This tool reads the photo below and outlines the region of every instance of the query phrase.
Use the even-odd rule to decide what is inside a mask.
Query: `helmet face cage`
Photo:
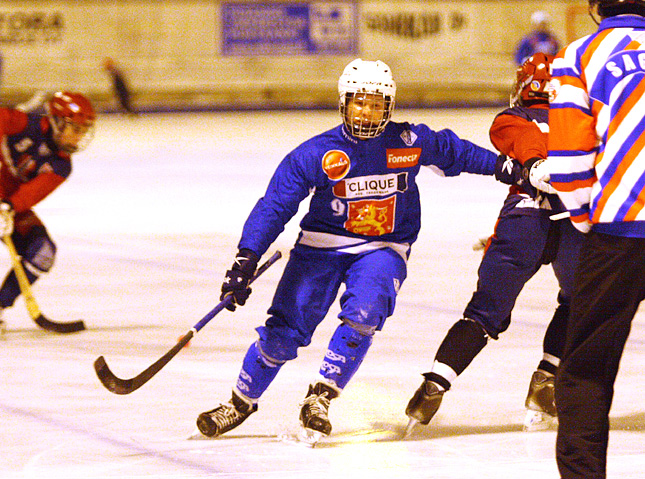
[[[391,117],[395,102],[396,86],[389,67],[381,61],[367,61],[356,59],[346,66],[338,82],[339,100],[339,110],[346,129],[354,136],[361,139],[367,139],[379,136],[384,130]]]
[[[551,63],[554,57],[543,53],[536,53],[528,59],[516,70],[516,80],[514,84],[510,98],[510,106],[529,106],[541,103],[548,103],[550,96],[549,84],[551,77]]]
[[[89,144],[93,137],[94,133],[94,123],[96,115],[90,101],[83,95],[79,93],[65,92],[56,92],[46,104],[46,110],[52,126],[54,139],[60,148],[68,153],[73,153],[82,150]],[[69,128],[76,135],[80,137],[74,144],[61,141]]]
[[[384,130],[391,117],[392,110],[394,106],[394,99],[381,93],[363,92],[349,92],[339,99],[340,111],[345,126],[350,133],[354,136],[361,139],[373,138],[379,136]]]

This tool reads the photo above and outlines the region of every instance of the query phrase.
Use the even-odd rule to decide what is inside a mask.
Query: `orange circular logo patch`
[[[348,156],[345,152],[338,150],[331,150],[326,152],[322,160],[322,168],[330,180],[340,180],[347,174],[350,168],[350,160]]]

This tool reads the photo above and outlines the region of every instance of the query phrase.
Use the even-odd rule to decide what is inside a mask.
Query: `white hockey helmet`
[[[533,12],[530,18],[531,24],[536,27],[547,25],[551,22],[551,18],[549,14],[544,11],[540,10]]]
[[[359,58],[354,60],[347,65],[338,81],[339,103],[339,108],[344,124],[349,132],[355,137],[363,139],[374,138],[381,134],[390,120],[395,101],[396,85],[393,79],[391,69],[381,61],[367,61]],[[378,99],[379,101],[373,104],[379,107],[370,111],[369,117],[365,118],[358,115],[360,108],[348,108],[352,103],[357,104],[368,99]]]

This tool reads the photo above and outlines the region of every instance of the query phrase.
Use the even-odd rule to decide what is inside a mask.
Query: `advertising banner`
[[[396,52],[397,56],[404,56],[428,64],[439,62],[444,62],[448,59],[475,53],[479,48],[476,35],[478,27],[475,22],[477,5],[473,2],[415,2],[395,3],[376,1],[367,1],[362,4],[360,25],[362,53],[367,56],[382,57],[384,52]]]
[[[222,54],[226,56],[239,55],[306,55],[329,54],[353,54],[357,52],[358,36],[356,3],[351,2],[280,2],[276,3],[223,3],[221,15],[222,21]]]
[[[47,45],[62,42],[65,27],[64,23],[63,14],[59,11],[47,11],[41,10],[37,11],[17,9],[13,10],[4,10],[0,9],[0,44],[7,45]]]

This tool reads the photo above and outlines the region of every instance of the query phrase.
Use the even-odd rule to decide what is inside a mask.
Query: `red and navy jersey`
[[[498,114],[494,120],[489,132],[491,141],[495,147],[503,154],[518,161],[522,166],[528,160],[534,158],[546,158],[548,151],[549,117],[548,104],[538,104],[530,107],[516,106],[507,109]],[[553,213],[564,211],[564,208],[556,194],[547,194],[540,192],[537,197],[534,192],[526,190],[520,186],[512,185],[509,191],[509,195],[523,195],[527,197],[517,202],[514,208],[521,208],[516,213],[529,213],[533,210],[547,210]]]
[[[546,158],[549,127],[548,113],[548,104],[543,105],[536,105],[531,107],[515,106],[507,109],[498,114],[494,120],[489,132],[491,141],[495,147],[503,154],[515,159],[523,165],[528,160],[532,158]]]
[[[313,192],[308,212],[301,221],[301,233],[299,243],[313,247],[356,253],[369,249],[391,247],[404,256],[417,237],[420,227],[420,202],[416,178],[422,166],[426,166],[442,176],[456,176],[463,172],[488,175],[493,175],[496,157],[494,153],[460,138],[451,130],[433,131],[427,125],[390,122],[383,133],[374,139],[359,140],[349,134],[342,125],[316,136],[300,145],[285,157],[272,177],[265,195],[258,201],[245,224],[239,246],[262,255],[283,230],[285,225],[297,213],[300,202]]]
[[[27,114],[17,110],[0,108],[0,198],[10,202],[17,213],[29,210],[65,181],[70,174],[72,168],[70,155],[58,149],[53,139],[51,126],[47,117],[36,114]]]

